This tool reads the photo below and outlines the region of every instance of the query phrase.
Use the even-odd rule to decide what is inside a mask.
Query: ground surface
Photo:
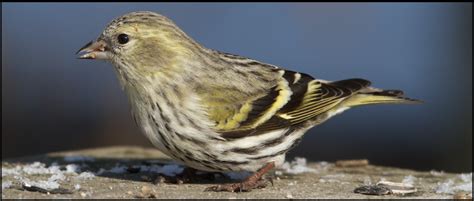
[[[231,182],[236,181],[221,175],[213,180],[202,179],[191,183],[179,184],[157,183],[151,182],[159,173],[172,175],[180,171],[182,167],[174,164],[165,156],[157,150],[137,147],[109,147],[104,148],[55,153],[45,155],[5,160],[2,161],[2,198],[149,198],[299,198],[423,198],[472,198],[472,174],[456,174],[433,171],[429,172],[421,172],[404,169],[367,165],[360,161],[353,166],[349,163],[341,166],[331,163],[322,162],[305,164],[305,160],[301,159],[288,164],[281,170],[277,171],[273,186],[242,193],[220,192],[203,192],[206,187],[221,182]],[[380,181],[396,182],[411,185],[416,188],[416,192],[405,194],[369,195],[354,193],[354,189],[366,185],[375,184]]]

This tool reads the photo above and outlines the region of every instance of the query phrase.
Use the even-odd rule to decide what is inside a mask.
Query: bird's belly
[[[150,108],[145,107],[150,104],[139,104],[132,106],[132,113],[136,122],[142,131],[155,147],[178,162],[185,165],[199,170],[215,172],[242,171],[256,171],[269,162],[274,162],[276,166],[280,166],[284,161],[286,152],[292,148],[300,139],[307,129],[302,129],[288,133],[284,130],[273,133],[264,134],[256,137],[231,141],[208,138],[206,140],[191,142],[195,139],[187,139],[196,136],[202,136],[206,133],[201,133],[187,134],[184,128],[176,128],[179,124],[173,121],[173,117],[168,117],[160,115],[156,113],[149,114]],[[270,138],[274,140],[274,143],[269,143]],[[165,125],[172,124],[173,126]]]
[[[145,117],[139,114],[133,113],[134,117],[135,120],[142,133],[146,136],[155,147],[162,152],[167,155],[170,156],[170,151],[171,151],[164,143],[164,142],[160,136],[160,134],[163,135],[170,135],[167,133],[161,133],[157,130],[156,126],[150,124],[147,117]]]
[[[288,142],[288,145],[282,145],[281,150],[277,149],[274,151],[269,149],[268,157],[252,159],[257,155],[237,154],[233,155],[221,147],[230,147],[226,142],[218,141],[214,141],[210,143],[210,146],[203,148],[196,147],[190,151],[189,147],[183,146],[183,142],[175,141],[177,138],[168,137],[174,133],[161,130],[147,120],[141,119],[141,125],[142,131],[152,143],[157,148],[164,153],[181,164],[200,170],[212,172],[246,171],[254,172],[269,162],[274,162],[277,167],[284,163],[286,151],[279,153],[278,152],[284,149],[289,151],[289,146],[296,142]],[[265,150],[260,151],[265,152]]]
[[[228,168],[219,164],[220,156],[214,146],[212,146],[219,142],[210,140],[208,141],[202,141],[200,142],[189,138],[183,139],[184,136],[178,136],[178,133],[173,128],[164,124],[171,124],[170,120],[165,120],[161,119],[160,115],[155,116],[147,114],[145,111],[138,112],[138,108],[134,107],[132,113],[136,121],[142,132],[151,142],[156,148],[179,163],[199,170],[218,172],[230,171]],[[180,135],[184,135],[182,132]]]

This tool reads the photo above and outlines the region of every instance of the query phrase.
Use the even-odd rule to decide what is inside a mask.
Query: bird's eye
[[[129,40],[129,36],[126,34],[119,34],[117,38],[118,42],[121,44],[126,44]]]

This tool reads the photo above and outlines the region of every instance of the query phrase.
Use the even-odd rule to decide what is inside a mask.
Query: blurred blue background
[[[335,117],[324,124],[310,130],[299,146],[290,152],[289,157],[300,156],[315,160],[333,161],[343,159],[366,158],[372,163],[424,170],[434,169],[455,172],[472,172],[472,3],[381,3],[377,4],[307,3],[288,4],[206,3],[119,4],[85,3],[2,3],[2,158],[81,148],[111,145],[151,145],[134,124],[130,115],[128,102],[109,63],[76,59],[75,52],[87,42],[97,37],[112,19],[128,12],[142,10],[154,11],[169,17],[194,39],[207,47],[248,57],[312,75],[317,78],[332,80],[359,77],[369,79],[375,87],[403,89],[409,97],[425,100],[423,105],[379,105],[355,108]]]

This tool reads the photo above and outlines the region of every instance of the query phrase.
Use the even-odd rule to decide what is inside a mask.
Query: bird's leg
[[[261,179],[263,175],[275,167],[275,163],[273,162],[269,162],[271,163],[268,163],[252,175],[248,177],[243,181],[239,183],[234,183],[218,185],[209,187],[204,190],[207,191],[222,191],[237,192],[250,191],[253,189],[266,187],[267,180]]]

